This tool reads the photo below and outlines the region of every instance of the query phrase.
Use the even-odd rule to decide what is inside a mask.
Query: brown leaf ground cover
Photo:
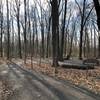
[[[87,70],[89,71],[85,70],[72,69],[68,69],[60,67],[56,68],[56,69],[50,66],[52,65],[48,64],[42,63],[41,64],[37,62],[38,63],[33,63],[33,66],[30,65],[32,64],[28,61],[25,65],[22,60],[17,61],[19,62],[23,62],[21,64],[27,68],[30,69],[32,69],[38,72],[42,72],[44,74],[54,77],[65,80],[69,81],[74,84],[80,86],[84,87],[96,93],[99,93],[100,95],[100,68],[99,66],[92,70]]]
[[[8,81],[7,83],[4,79],[4,81],[0,81],[0,100],[8,100],[9,98],[12,94],[13,93],[10,86],[8,85]]]
[[[10,96],[11,96],[13,92],[10,84],[9,83],[8,79],[6,78],[8,77],[3,76],[1,73],[1,68],[2,70],[1,66],[0,67],[0,100],[8,100]],[[3,65],[1,64],[5,64],[5,60],[0,59],[0,65]]]

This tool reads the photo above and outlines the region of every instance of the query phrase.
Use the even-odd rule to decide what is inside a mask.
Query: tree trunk
[[[1,8],[0,6],[1,17],[0,15],[1,19],[0,22],[1,20],[1,40],[0,38],[1,46],[0,48],[1,52],[0,50],[1,54],[1,57],[3,57],[3,46],[2,42],[3,36],[3,9],[2,5],[3,7],[2,2],[1,0],[1,6],[0,4]]]
[[[22,60],[21,48],[21,43],[20,32],[20,28],[19,15],[19,10],[18,12],[17,21],[18,33],[19,46],[19,56]]]
[[[34,29],[35,25],[34,27],[34,21],[32,27],[33,25],[33,31],[32,42],[32,55],[34,55],[34,43],[35,33],[34,35],[35,31],[35,27]]]
[[[70,44],[71,42],[70,46],[69,53],[67,56],[68,61],[69,60],[71,56],[72,52],[73,40],[75,33],[75,23],[77,22],[73,22],[72,29],[73,29],[71,37],[71,41]]]
[[[96,37],[95,26],[94,29],[94,57],[96,57]]]
[[[26,42],[27,43],[26,35],[27,29],[26,31],[27,26],[26,25],[27,21],[27,17],[26,6],[26,0],[24,0],[24,18],[25,22],[24,33],[24,62],[26,65],[26,58],[27,56],[26,55],[27,51],[26,53],[27,49],[26,46],[27,46]]]
[[[83,41],[83,29],[81,29],[80,34],[80,38],[79,51],[79,58],[81,61],[82,57],[82,53]]]
[[[49,51],[50,39],[50,25],[51,21],[51,17],[50,15],[49,22],[48,28],[47,39],[47,45],[46,50],[47,48],[46,53],[46,57],[47,59],[49,55]]]
[[[42,21],[41,26],[41,32],[42,40],[41,53],[41,57],[44,58],[45,49],[44,48],[44,25]]]
[[[59,35],[58,31],[60,30],[58,29],[59,27],[58,23],[59,25],[59,18],[58,14],[59,16],[58,11],[58,0],[52,0],[52,42],[53,56],[53,66],[56,67],[58,66],[58,50],[59,52],[58,47],[59,44],[58,43]]]
[[[21,38],[20,38],[20,24],[19,24],[19,17],[18,18],[17,20],[18,20],[18,40],[19,40],[19,57],[22,58],[22,54],[21,54]],[[18,15],[19,16],[19,15]]]
[[[99,31],[98,44],[98,58],[100,58],[100,7],[99,0],[93,0],[96,12],[97,16],[97,23]]]
[[[62,35],[61,40],[60,53],[60,60],[63,60],[63,56],[64,48],[64,42],[65,30],[66,17],[67,7],[67,0],[65,0],[65,4],[64,17],[62,25],[62,33],[61,37]]]
[[[8,0],[6,0],[7,12],[7,43],[8,41],[7,46],[7,58],[9,61],[10,57],[10,36],[9,32],[10,34],[9,29],[9,7]]]

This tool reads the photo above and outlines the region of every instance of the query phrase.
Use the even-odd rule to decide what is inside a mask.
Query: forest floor
[[[92,92],[77,86],[69,83],[69,82],[56,79],[47,75],[41,73],[34,70],[33,71],[25,68],[25,66],[22,67],[17,64],[9,62],[7,63],[0,64],[0,97],[1,97],[0,100],[98,100],[100,99],[100,95],[95,94]]]
[[[31,67],[31,63],[30,60],[27,60],[26,66],[23,62],[23,61],[19,59],[20,60],[16,59],[18,60],[15,60],[15,62],[20,64],[20,65],[24,66],[29,69],[32,69],[38,72],[41,72],[46,75],[54,77],[60,79],[69,81],[74,84],[81,87],[85,88],[97,94],[100,94],[100,66],[95,66],[95,69],[90,70],[86,71],[88,70],[71,69],[68,69],[60,67],[56,68],[56,69],[52,67],[51,66],[50,61],[48,64],[47,62],[43,60],[43,62],[41,59],[41,64],[39,60],[37,60],[33,61],[33,67]]]
[[[7,71],[7,66],[5,62],[1,62],[1,59],[0,62],[0,100],[8,100],[9,96],[11,96],[13,92],[12,89],[11,85],[9,83],[9,79],[6,77],[8,76]]]

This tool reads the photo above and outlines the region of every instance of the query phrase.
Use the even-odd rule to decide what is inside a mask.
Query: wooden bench
[[[83,64],[86,65],[88,65],[99,66],[100,64],[99,60],[95,59],[85,59],[84,61],[83,59]]]

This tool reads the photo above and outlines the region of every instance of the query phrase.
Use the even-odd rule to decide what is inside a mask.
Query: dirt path
[[[1,77],[5,77],[7,78],[4,78],[8,80],[8,84],[10,84],[12,88],[10,89],[14,91],[13,92],[12,95],[8,97],[8,100],[99,100],[100,97],[93,94],[85,90],[83,90],[80,88],[74,86],[68,83],[66,83],[66,84],[60,81],[54,79],[50,77],[40,74],[40,73],[28,71],[21,68],[18,65],[14,64],[9,64],[7,65],[5,64],[0,66],[0,75]]]

